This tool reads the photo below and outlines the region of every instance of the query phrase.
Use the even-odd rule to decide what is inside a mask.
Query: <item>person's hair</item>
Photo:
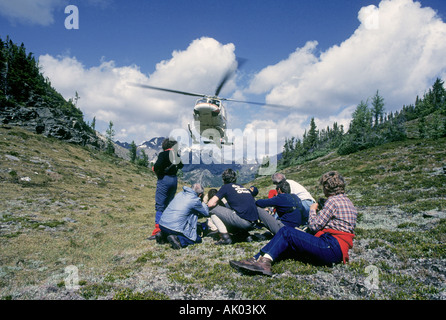
[[[319,181],[323,189],[325,194],[328,196],[336,195],[340,194],[345,193],[345,181],[343,177],[336,171],[331,171],[322,175],[322,176]]]
[[[214,188],[209,190],[207,195],[208,199],[209,200],[217,194],[218,190]],[[224,202],[221,202],[223,201],[219,199],[217,203],[217,204],[221,206],[225,206]]]
[[[214,189],[210,189],[208,192],[208,199],[210,199],[217,194],[218,190],[213,188]]]
[[[169,138],[167,138],[163,140],[162,145],[162,149],[165,150],[172,148],[176,143],[177,145],[177,141],[174,140]]]
[[[249,189],[253,197],[256,197],[258,194],[259,193],[258,188],[254,186],[250,186],[250,187]],[[252,187],[252,191],[251,189]]]
[[[290,184],[285,180],[281,180],[277,185],[276,190],[279,191],[279,190],[283,193],[291,193],[291,189]]]
[[[229,168],[222,173],[222,177],[224,184],[231,183],[236,183],[237,179],[237,176],[235,171]]]
[[[286,178],[284,174],[280,173],[274,173],[271,177],[272,180],[274,184],[277,184],[283,180],[287,179]]]
[[[196,195],[204,194],[204,190],[201,184],[197,183],[196,183],[194,184],[193,184],[191,188],[198,194]]]

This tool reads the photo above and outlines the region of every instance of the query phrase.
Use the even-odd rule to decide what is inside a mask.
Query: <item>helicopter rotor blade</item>
[[[170,89],[163,88],[151,86],[149,85],[134,83],[129,83],[130,85],[147,89],[150,89],[174,93],[185,95],[199,97],[206,97],[207,95],[195,93],[188,92]]]
[[[246,59],[241,58],[237,58],[237,66],[235,69],[231,69],[227,71],[222,79],[219,84],[215,92],[215,96],[218,96],[220,92],[225,84],[232,76],[236,71],[239,68],[246,62]]]
[[[222,100],[231,102],[242,103],[257,105],[262,106],[266,106],[278,108],[284,108],[289,109],[294,107],[291,106],[276,104],[272,104],[257,102],[247,101],[230,99],[222,98],[219,99]]]

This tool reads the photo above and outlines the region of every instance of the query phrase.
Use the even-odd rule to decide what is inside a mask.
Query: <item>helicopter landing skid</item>
[[[192,125],[188,124],[188,129],[190,133],[190,137],[192,138],[192,142],[195,144],[199,144],[199,142],[196,138],[192,131],[191,126]]]

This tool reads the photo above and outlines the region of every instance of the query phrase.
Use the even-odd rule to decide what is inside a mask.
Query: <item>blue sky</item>
[[[138,143],[156,136],[167,136],[172,129],[186,127],[191,120],[194,99],[127,87],[127,81],[142,82],[157,86],[202,93],[212,93],[225,70],[234,64],[237,56],[248,60],[222,92],[224,97],[291,105],[292,109],[284,111],[239,104],[228,104],[229,126],[239,130],[277,129],[279,149],[285,137],[301,137],[311,117],[315,117],[317,126],[322,129],[336,121],[347,126],[356,104],[371,97],[379,90],[385,100],[387,112],[399,109],[405,104],[413,103],[417,94],[422,95],[433,83],[436,77],[446,78],[446,23],[446,2],[442,0],[339,0],[335,1],[317,0],[310,1],[292,0],[224,0],[128,0],[0,0],[0,36],[3,40],[8,34],[14,42],[21,43],[38,58],[42,71],[51,81],[52,85],[68,99],[78,92],[80,96],[78,106],[84,112],[86,121],[96,117],[98,130],[104,131],[108,121],[113,120],[118,140]],[[79,30],[67,30],[63,24],[68,16],[64,11],[66,5],[76,5],[79,10]]]

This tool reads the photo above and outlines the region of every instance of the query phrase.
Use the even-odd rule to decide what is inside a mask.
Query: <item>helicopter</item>
[[[224,144],[232,145],[233,143],[229,141],[226,131],[227,127],[227,113],[223,101],[251,104],[262,106],[268,106],[284,108],[288,108],[288,106],[247,101],[237,100],[219,97],[220,92],[225,84],[232,76],[235,73],[236,69],[229,69],[224,75],[216,89],[214,95],[209,95],[164,88],[143,84],[135,83],[131,83],[131,85],[143,88],[162,91],[195,97],[199,97],[195,103],[193,111],[194,126],[193,126],[203,139],[200,140],[204,143],[214,143],[220,146]],[[199,141],[193,132],[191,124],[189,122],[188,129],[193,142],[194,143],[199,143]],[[244,61],[244,60],[237,59],[238,63],[239,68]]]

